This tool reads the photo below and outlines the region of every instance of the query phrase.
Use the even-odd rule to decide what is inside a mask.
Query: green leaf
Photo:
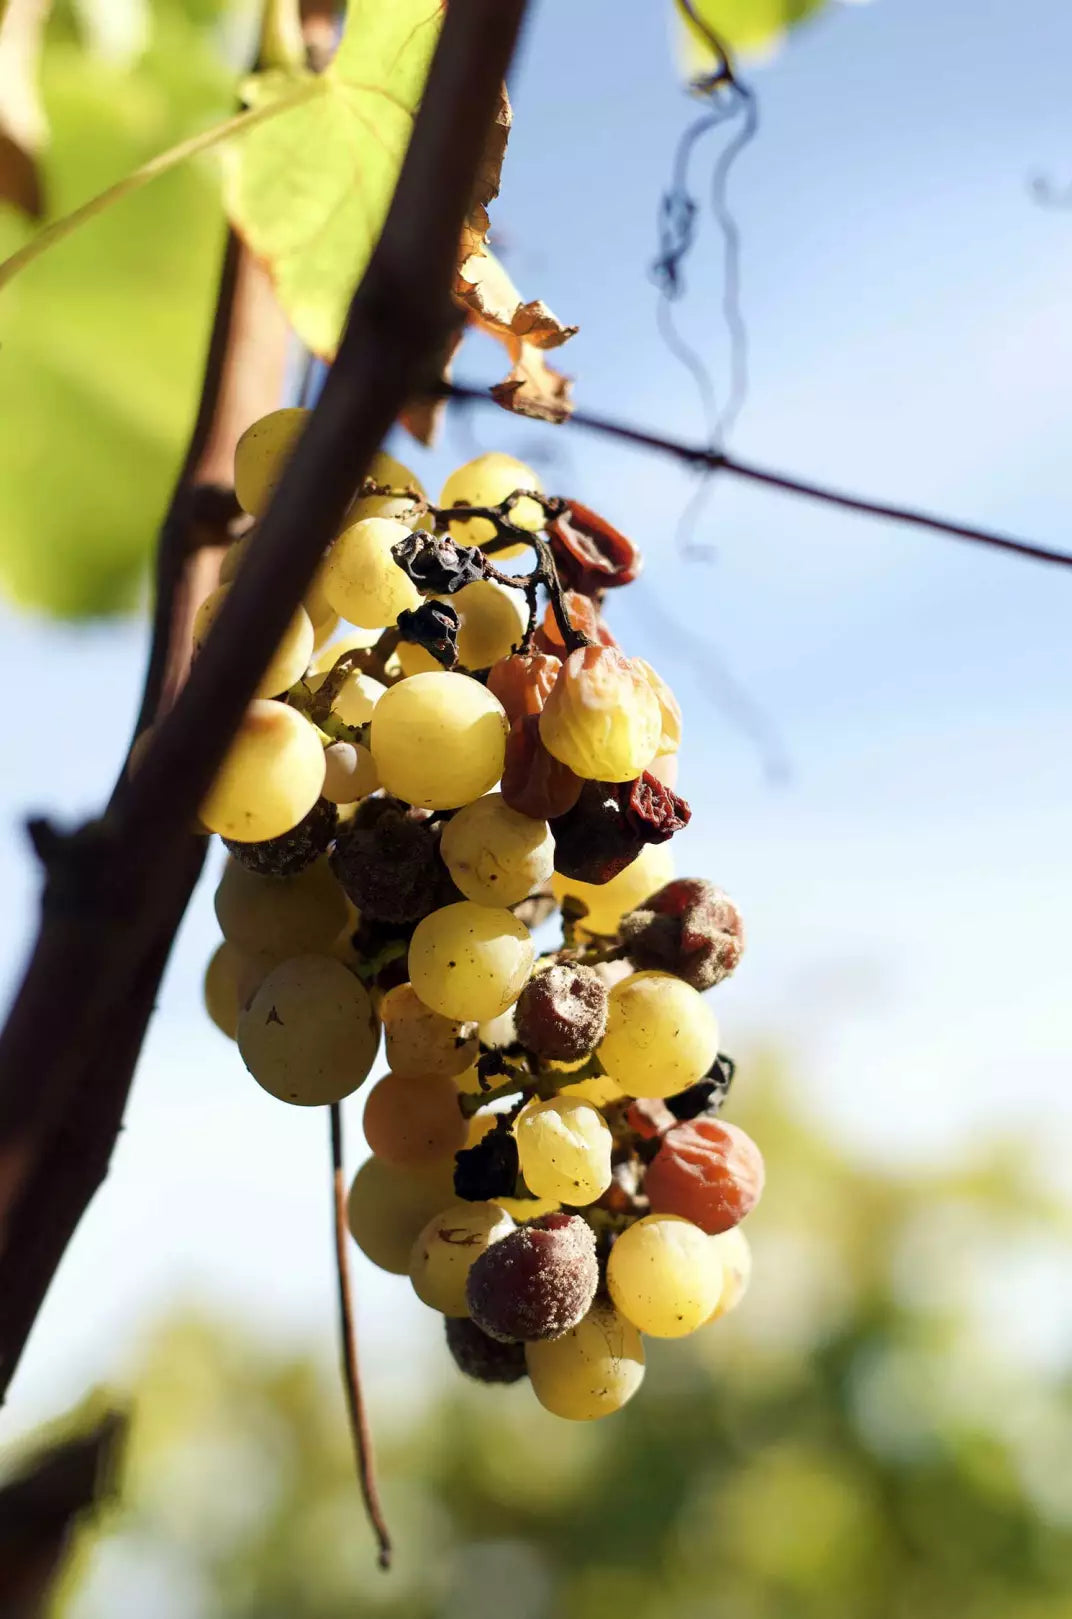
[[[760,51],[776,42],[788,29],[823,9],[828,0],[691,0],[694,13],[718,38],[735,51]],[[683,17],[688,38],[686,48],[690,71],[702,70],[712,66],[713,57],[702,30],[686,17],[681,6],[676,4],[675,8]]]
[[[214,176],[200,164],[190,163],[147,188],[27,268],[0,298],[0,487],[0,584],[20,603],[71,618],[132,607],[138,598],[146,564],[192,420],[220,257],[222,222]],[[93,57],[69,36],[50,41],[44,58],[44,90],[53,133],[45,171],[49,197],[57,213],[64,213],[162,149],[228,112],[234,86],[204,31],[178,5],[165,1],[153,7],[154,34],[148,53],[128,67]],[[0,208],[0,257],[26,241],[29,231],[13,211]]]
[[[232,142],[224,154],[226,205],[233,223],[254,252],[268,264],[283,308],[303,341],[319,355],[333,354],[352,293],[378,239],[412,128],[442,19],[440,0],[351,0],[345,32],[336,56],[320,81],[320,95]],[[254,76],[246,85],[247,100],[256,107],[294,93],[295,75],[277,71]]]

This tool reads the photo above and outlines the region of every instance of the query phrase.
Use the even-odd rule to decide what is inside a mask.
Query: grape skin
[[[607,1284],[616,1308],[642,1332],[652,1336],[674,1338],[690,1334],[708,1321],[719,1303],[724,1281],[722,1261],[710,1240],[695,1224],[676,1216],[657,1214],[640,1219],[616,1237],[607,1266]]]
[[[357,1171],[348,1195],[347,1214],[349,1229],[360,1250],[379,1268],[397,1275],[408,1275],[413,1243],[431,1217],[451,1202],[453,1195],[453,1158],[446,1158],[423,1170],[401,1170],[372,1154]]]
[[[671,1096],[702,1079],[718,1055],[719,1027],[710,1009],[697,991],[669,973],[647,971],[631,975],[613,988],[609,996],[606,1034],[596,1050],[602,1069],[630,1096],[661,1098]]]
[[[443,829],[441,855],[457,888],[471,901],[487,906],[507,907],[519,902],[550,877],[554,859],[554,840],[547,823],[526,817],[507,807],[500,793],[490,793],[461,808]]]
[[[557,1096],[526,1108],[518,1117],[515,1127],[522,1175],[528,1188],[537,1196],[555,1199],[573,1206],[584,1206],[598,1199],[611,1183],[612,1133],[597,1108],[580,1098]]]
[[[381,780],[386,790],[412,805],[429,809],[458,808],[482,796],[499,781],[503,766],[507,728],[506,715],[497,699],[478,682],[465,675],[444,671],[414,675],[390,688],[377,703],[371,720],[370,747]]]
[[[551,877],[551,892],[560,905],[567,896],[583,901],[589,909],[578,925],[583,932],[610,935],[615,933],[622,916],[667,883],[674,876],[674,862],[668,844],[652,845],[645,846],[634,860],[606,884],[597,885],[566,878],[556,872]]]
[[[494,1019],[515,1003],[531,970],[535,952],[528,929],[508,911],[463,901],[438,909],[418,923],[409,947],[409,971],[414,990],[425,1004],[446,1017],[461,1021]]]
[[[307,815],[320,796],[325,772],[323,751],[317,732],[296,710],[276,701],[255,699],[248,707],[214,781],[200,807],[200,819],[209,830],[236,841],[259,842],[285,834]]]
[[[409,1273],[414,1290],[421,1301],[448,1317],[466,1317],[469,1313],[466,1297],[466,1284],[471,1266],[488,1247],[505,1237],[515,1229],[514,1222],[495,1202],[456,1202],[434,1215],[415,1240],[410,1260]]]
[[[526,1344],[526,1362],[533,1389],[542,1406],[557,1417],[579,1421],[595,1420],[621,1409],[639,1388],[644,1376],[644,1349],[639,1331],[605,1301],[598,1298],[585,1318],[561,1338]]]
[[[238,1021],[237,1040],[244,1062],[259,1084],[278,1099],[301,1106],[318,1106],[338,1102],[358,1088],[372,1067],[379,1044],[379,1023],[362,983],[334,957],[304,955],[283,962],[269,973]]]

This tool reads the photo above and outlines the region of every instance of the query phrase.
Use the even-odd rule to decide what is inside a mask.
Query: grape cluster
[[[702,879],[675,879],[668,841],[691,813],[675,790],[682,715],[671,691],[647,663],[620,650],[602,616],[607,593],[635,578],[641,561],[630,541],[583,506],[544,498],[534,472],[506,455],[484,455],[451,474],[435,507],[406,467],[381,453],[286,632],[200,811],[230,851],[215,902],[223,939],[206,972],[205,1005],[260,1085],[278,1099],[310,1107],[340,1102],[368,1079],[383,1043],[387,1070],[368,1090],[363,1119],[370,1155],[353,1180],[347,1211],[354,1240],[377,1266],[409,1277],[417,1296],[445,1317],[448,1348],[463,1373],[490,1383],[528,1378],[540,1403],[563,1418],[594,1419],[622,1407],[644,1377],[643,1336],[679,1338],[732,1310],[749,1283],[749,1246],[740,1226],[763,1191],[763,1159],[748,1134],[719,1117],[734,1072],[705,992],[734,971],[744,946],[740,915],[729,897]],[[241,566],[306,413],[284,409],[255,424],[238,444],[234,487],[254,526],[225,558],[221,585],[197,615],[201,641]],[[539,954],[532,930],[559,907],[562,943]],[[532,547],[539,567],[513,584],[497,564]]]

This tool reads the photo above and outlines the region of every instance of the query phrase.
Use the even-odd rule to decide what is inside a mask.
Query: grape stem
[[[340,1343],[344,1385],[354,1446],[358,1477],[367,1516],[377,1540],[379,1566],[385,1570],[391,1566],[392,1544],[379,1496],[372,1440],[360,1375],[347,1243],[348,1237],[341,1109],[337,1102],[329,1106],[335,1255],[339,1312]]]

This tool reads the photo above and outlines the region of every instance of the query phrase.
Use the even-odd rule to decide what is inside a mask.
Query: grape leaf
[[[789,28],[824,8],[829,0],[690,0],[697,18],[731,49],[744,52],[759,51],[776,43]],[[682,6],[678,3],[674,8],[683,21],[686,38],[685,49],[689,71],[694,72],[708,70],[713,64],[713,55],[701,28],[688,18]]]
[[[562,421],[570,414],[570,381],[546,362],[542,351],[559,347],[577,332],[577,327],[564,326],[542,301],[524,302],[506,271],[485,244],[462,262],[455,283],[455,295],[475,323],[505,345],[512,366],[508,378],[492,390],[493,397],[508,410],[550,421]]]
[[[345,30],[335,57],[318,80],[319,94],[234,142],[224,153],[225,203],[234,226],[269,269],[281,303],[301,339],[318,355],[333,356],[352,293],[379,236],[412,128],[442,18],[441,0],[351,0]],[[251,76],[244,89],[247,104],[258,107],[292,94],[302,75],[276,70]]]
[[[222,245],[218,192],[210,170],[188,163],[70,238],[61,253],[44,255],[7,288],[0,304],[0,448],[0,584],[18,602],[65,617],[105,614],[133,607],[193,416]],[[134,63],[122,64],[88,52],[68,32],[48,41],[43,64],[43,90],[52,130],[44,175],[52,207],[62,213],[177,140],[225,115],[231,105],[233,78],[219,60],[209,22],[192,19],[182,0],[154,3],[149,47]],[[0,257],[18,248],[31,232],[15,210],[0,208]]]

